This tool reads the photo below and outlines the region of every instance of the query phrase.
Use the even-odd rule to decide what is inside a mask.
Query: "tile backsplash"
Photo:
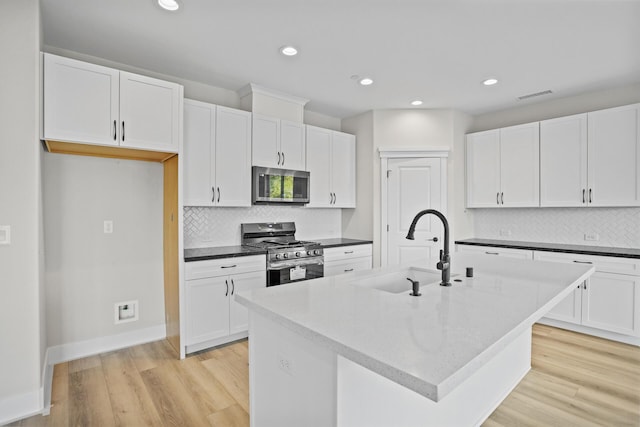
[[[317,209],[301,207],[261,205],[243,208],[199,207],[184,207],[184,235],[185,249],[215,246],[226,246],[239,245],[241,240],[240,223],[263,222],[276,222],[295,221],[297,230],[296,238],[306,240],[341,237],[341,209]]]
[[[479,238],[552,243],[577,244],[612,247],[640,248],[640,208],[547,208],[511,209],[474,209],[474,223],[475,237]],[[585,234],[598,235],[598,241],[585,240]]]

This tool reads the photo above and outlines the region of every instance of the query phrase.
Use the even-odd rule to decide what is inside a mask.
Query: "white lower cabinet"
[[[530,250],[519,249],[505,248],[500,248],[484,246],[468,245],[456,245],[456,251],[460,252],[475,253],[485,254],[489,255],[502,256],[513,258],[524,259],[533,259],[533,252]]]
[[[188,262],[185,267],[186,289],[186,336],[187,354],[247,336],[248,326],[248,314],[246,309],[234,300],[235,292],[261,288],[266,286],[266,261],[263,255],[220,259],[202,261]]]
[[[327,277],[354,271],[364,270],[372,268],[372,244],[364,244],[362,245],[351,245],[324,249],[324,276]]]
[[[575,291],[546,314],[545,318],[629,336],[640,337],[640,260],[627,258],[595,256],[538,251],[534,251],[534,260],[571,263],[577,262],[594,264],[596,271],[592,276],[578,287]]]

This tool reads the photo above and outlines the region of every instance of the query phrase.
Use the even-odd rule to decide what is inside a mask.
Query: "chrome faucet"
[[[432,209],[427,209],[419,212],[414,218],[407,234],[406,239],[410,240],[414,240],[414,235],[416,224],[421,217],[427,214],[432,214],[438,217],[442,221],[444,228],[444,236],[443,249],[440,250],[439,262],[437,264],[437,269],[442,271],[442,278],[440,286],[451,286],[450,279],[450,265],[449,242],[449,226],[446,217],[439,211]]]

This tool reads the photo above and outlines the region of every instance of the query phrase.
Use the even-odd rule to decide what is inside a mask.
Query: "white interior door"
[[[442,201],[441,178],[441,167],[439,158],[402,158],[398,159],[390,159],[388,163],[387,194],[387,219],[388,223],[387,254],[387,265],[403,264],[414,261],[425,264],[429,258],[436,257],[443,241],[444,233],[441,221],[433,215],[426,215],[419,220],[415,232],[415,240],[407,240],[405,236],[415,215],[420,211],[426,209],[435,209],[446,214]],[[438,241],[434,242],[435,237]]]

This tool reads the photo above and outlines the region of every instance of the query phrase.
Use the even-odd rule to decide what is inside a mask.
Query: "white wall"
[[[158,163],[45,153],[43,166],[45,223],[46,279],[47,284],[46,305],[49,346],[66,344],[133,331],[164,324],[163,252],[162,229],[163,185],[163,167]],[[139,300],[139,321],[114,325],[114,303]],[[102,229],[105,220],[113,220],[113,234],[105,234]]]
[[[1,0],[0,5],[0,53],[4,59],[0,68],[0,178],[0,225],[11,225],[11,245],[0,245],[0,357],[0,425],[16,417],[28,415],[41,409],[41,369],[44,356],[42,322],[40,269],[42,254],[39,244],[41,240],[40,213],[41,209],[39,168],[41,147],[38,139],[39,119],[39,80],[40,12],[38,0],[23,0],[19,1]]]
[[[533,209],[474,209],[474,237],[494,239],[523,240],[558,243],[600,245],[598,246],[640,247],[640,208],[537,208]],[[640,83],[608,90],[596,91],[574,96],[539,102],[512,109],[479,115],[473,118],[473,123],[469,132],[484,130],[592,111],[640,102]],[[584,241],[584,234],[588,232],[594,232],[600,235],[600,241]],[[506,237],[499,234],[502,229],[511,231],[511,236]]]

